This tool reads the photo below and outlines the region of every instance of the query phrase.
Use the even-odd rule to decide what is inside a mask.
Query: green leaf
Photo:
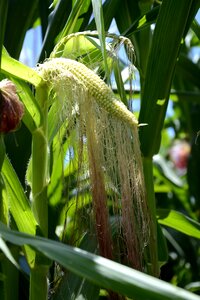
[[[103,11],[103,15],[105,31],[108,32],[112,21],[113,21],[113,16],[116,16],[116,12],[118,11],[120,3],[120,0],[105,0],[107,1],[103,1],[102,5]],[[95,20],[93,17],[91,21],[89,24],[86,29],[89,30],[95,30],[96,28]]]
[[[99,290],[100,288],[92,283],[71,272],[67,272],[61,280],[58,290],[57,289],[53,300],[68,299],[77,299],[98,300],[99,298]],[[86,234],[83,239],[81,243],[81,249],[94,253],[95,250],[96,252],[96,241],[95,237],[90,235],[91,234]]]
[[[57,4],[49,19],[49,23],[44,40],[40,56],[39,61],[44,60],[48,56],[49,56],[55,44],[55,40],[60,41],[64,37],[71,33],[80,31],[82,26],[85,21],[85,16],[88,20],[90,17],[90,9],[89,11],[90,4],[90,0],[81,0],[73,1],[73,6],[71,0],[60,0]]]
[[[6,28],[5,37],[4,41],[5,40],[4,44],[6,48],[11,56],[17,59],[19,57],[24,40],[27,30],[31,28],[38,15],[38,6],[39,0],[32,0],[26,1],[22,0],[18,0],[16,1],[8,1],[8,11]]]
[[[191,62],[193,61],[186,56],[182,54],[179,58],[177,62],[176,69],[176,73],[178,73],[179,78],[183,78],[185,80],[186,84],[189,82],[195,86],[199,88],[198,89],[200,88],[200,84],[198,79],[200,75],[200,69],[198,65],[198,64]]]
[[[65,145],[62,144],[62,133],[60,132],[54,139],[51,148],[52,150],[50,154],[51,156],[51,160],[52,164],[51,169],[51,177],[50,182],[48,186],[48,195],[49,203],[51,206],[55,206],[59,204],[60,203],[61,205],[61,201],[63,189],[63,180],[62,180],[64,169],[63,163],[64,159],[64,157],[66,154],[66,149]]]
[[[153,157],[154,166],[156,167],[165,178],[178,187],[183,188],[183,182],[173,170],[171,167],[170,169],[170,167],[162,156],[158,154]]]
[[[90,2],[89,0],[76,0],[72,8],[72,10],[68,19],[64,27],[62,32],[59,37],[59,40],[71,33],[79,31],[82,21],[81,15],[86,11],[89,6]]]
[[[163,225],[170,227],[187,235],[200,239],[200,224],[194,220],[177,211],[165,209],[159,209],[158,208],[157,213],[158,222]]]
[[[143,89],[140,114],[139,123],[147,123],[148,125],[140,128],[140,133],[141,149],[144,156],[152,157],[159,150],[161,138],[161,131],[162,129],[168,102],[172,79],[174,74],[174,70],[179,52],[183,35],[186,28],[191,6],[193,1],[188,0],[183,2],[163,0],[159,12],[153,37],[151,50],[149,56],[145,77],[149,80],[145,80]],[[160,99],[165,100],[164,105],[159,105],[158,100]]]
[[[194,20],[191,26],[192,29],[196,35],[199,40],[200,40],[200,26],[198,22],[196,21],[198,20]]]
[[[36,222],[32,212],[31,209],[30,205],[27,198],[26,197],[21,185],[13,168],[7,157],[5,157],[4,162],[2,168],[2,173],[6,188],[9,195],[9,199],[10,209],[15,221],[17,226],[20,231],[25,232],[32,234],[35,234],[36,226]]]
[[[69,35],[68,35],[61,40],[56,46],[51,54],[51,57],[63,57],[73,59],[75,59],[87,65],[92,62],[92,64],[98,63],[100,59],[101,60],[102,60],[101,55],[101,49],[99,45],[99,43],[94,43],[94,38],[93,40],[94,34],[93,34],[91,39],[89,32],[80,32],[82,33],[77,33]]]
[[[42,0],[44,1],[39,1],[39,10],[41,25],[42,33],[43,39],[45,34],[45,33],[47,29],[48,23],[49,6],[49,1],[47,0]]]
[[[4,161],[2,168],[2,174],[5,185],[6,190],[8,199],[7,198],[7,203],[9,203],[9,208],[17,226],[20,231],[29,233],[34,235],[36,232],[36,228],[37,224],[34,217],[27,199],[21,185],[13,168],[6,155]],[[34,253],[31,249],[27,248],[25,250],[29,263],[33,263]]]
[[[39,62],[44,60],[45,58],[49,56],[54,46],[54,41],[56,37],[60,32],[63,28],[66,21],[69,16],[71,10],[71,6],[72,6],[71,0],[60,0],[57,4],[52,13],[50,14],[49,19],[48,25],[44,38],[42,48],[39,59]]]
[[[156,6],[151,10],[145,14],[144,14],[141,16],[136,20],[133,23],[122,35],[129,37],[130,36],[135,32],[141,30],[142,30],[148,27],[152,24],[155,23],[158,15],[160,6]]]
[[[107,76],[108,81],[110,77],[110,74],[107,63],[107,55],[105,37],[104,19],[103,14],[102,1],[100,0],[92,0],[93,10],[96,26],[99,36],[100,44],[101,44],[103,60],[104,60],[105,72]]]
[[[19,265],[18,264],[12,254],[10,250],[3,239],[0,236],[0,248],[1,250],[10,261],[16,268],[20,269]]]
[[[186,300],[199,300],[199,296],[195,295],[175,286],[130,268],[104,258],[90,253],[77,248],[73,248],[58,242],[39,237],[37,237],[26,234],[20,232],[12,231],[0,222],[0,234],[5,240],[18,245],[22,245],[27,244],[35,248],[52,260],[55,260],[64,267],[96,284],[97,285],[127,296],[136,300],[142,299],[145,300]]]
[[[10,79],[15,83],[15,84],[17,87],[17,91],[25,107],[25,113],[23,117],[23,121],[31,133],[33,133],[36,128],[38,128],[41,122],[41,118],[42,118],[41,114],[41,110],[35,98],[28,85],[24,82],[20,80],[17,80],[13,78]]]
[[[84,299],[91,300],[99,300],[99,287],[76,275],[72,273],[68,273],[62,278],[62,282],[59,284],[59,288],[56,291],[53,300],[68,299],[75,299],[86,300]]]
[[[59,131],[63,124],[63,127],[65,122],[66,124],[66,128],[68,125],[68,121],[64,122],[64,120],[61,120],[61,115],[59,112],[60,108],[61,110],[61,105],[59,105],[58,101],[56,98],[50,109],[48,115],[48,134],[49,144],[51,145],[52,142],[54,138]]]
[[[164,265],[168,260],[168,252],[166,240],[162,231],[161,227],[157,222],[157,232],[158,248],[158,258],[160,266]]]
[[[8,1],[9,0],[1,0],[0,3],[0,68],[1,66],[1,57],[3,45],[4,39],[5,30],[6,26],[7,17]]]
[[[113,66],[115,78],[116,83],[120,97],[122,101],[125,105],[127,105],[127,101],[126,92],[124,88],[124,85],[123,80],[121,74],[120,65],[119,67],[119,62],[118,60],[114,60],[113,62]]]
[[[42,79],[36,71],[14,59],[9,56],[4,48],[3,47],[2,54],[1,71],[6,75],[15,77],[23,80],[29,82],[34,85],[37,86],[41,83]]]
[[[0,238],[1,242],[1,249],[3,253],[1,255],[1,261],[0,266],[2,274],[0,276],[0,288],[0,299],[13,300],[18,300],[19,284],[19,271],[20,267],[16,261],[18,260],[19,256],[19,247],[12,247],[12,253],[2,238]]]
[[[140,73],[140,77],[141,89],[142,89],[145,75],[146,71],[146,67],[149,56],[149,51],[151,43],[152,32],[150,28],[150,23],[147,19],[147,15],[153,11],[152,6],[152,1],[133,1],[127,0],[125,1],[121,1],[116,14],[116,21],[120,32],[124,35],[129,37],[134,45],[136,57],[136,65]],[[134,32],[134,28],[139,28],[144,29],[137,32]],[[153,17],[155,22],[156,17]]]

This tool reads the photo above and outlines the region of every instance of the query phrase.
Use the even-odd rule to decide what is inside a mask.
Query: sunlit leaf
[[[15,172],[12,166],[7,157],[5,157],[4,162],[2,168],[2,174],[5,185],[6,191],[6,196],[8,197],[7,201],[9,204],[9,208],[19,231],[29,233],[34,235],[36,231],[37,224],[34,217],[29,203],[24,192]],[[30,249],[26,247],[26,253],[31,263],[34,257],[34,252]]]
[[[23,80],[29,82],[34,85],[37,86],[41,83],[41,78],[38,73],[29,67],[10,57],[7,53],[5,49],[3,48],[2,54],[1,71],[6,75],[15,77]]]
[[[7,157],[5,157],[4,162],[2,168],[2,172],[3,176],[6,186],[7,191],[9,192],[10,202],[10,208],[11,212],[20,231],[25,232],[32,234],[36,233],[35,232],[36,221],[31,210],[30,204],[27,199],[19,181],[15,172],[12,166]]]
[[[200,224],[194,220],[183,214],[177,211],[165,209],[159,209],[158,208],[157,213],[158,222],[163,225],[170,227],[183,233],[196,238],[200,239]]]
[[[160,6],[157,6],[151,10],[147,13],[138,18],[124,33],[123,31],[123,35],[127,36],[127,37],[131,36],[134,32],[145,29],[145,28],[150,26],[152,24],[156,22],[156,18],[157,18]]]
[[[180,300],[199,300],[199,296],[195,295],[184,290],[171,285],[165,282],[135,270],[114,262],[87,252],[77,248],[73,248],[64,244],[43,238],[33,236],[10,230],[0,222],[0,234],[5,240],[18,245],[22,245],[27,244],[35,248],[45,255],[50,259],[55,260],[64,267],[78,275],[85,278],[99,286],[106,288],[135,299],[158,300],[162,299],[167,300],[179,299]]]

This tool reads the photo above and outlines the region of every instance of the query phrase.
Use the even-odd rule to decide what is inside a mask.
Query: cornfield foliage
[[[154,1],[150,0],[73,0],[28,0],[0,0],[0,7],[0,223],[0,299],[58,300],[63,299],[164,299],[199,299],[200,291],[200,188],[200,104],[199,63],[198,58],[200,31],[197,15],[200,4],[198,0],[175,1],[171,0]],[[19,61],[27,31],[41,27],[42,45],[35,69]],[[115,33],[111,32],[113,27],[118,29]]]

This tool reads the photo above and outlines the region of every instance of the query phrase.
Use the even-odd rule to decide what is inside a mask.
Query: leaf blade
[[[183,37],[192,4],[189,0],[184,2],[184,5],[176,1],[170,1],[164,0],[161,5],[153,37],[151,50],[149,56],[146,74],[145,77],[149,79],[145,81],[142,96],[141,107],[139,119],[139,123],[147,123],[148,126],[141,127],[140,133],[141,149],[144,156],[151,157],[158,152],[160,146],[161,136],[161,132],[167,107],[171,84],[178,55],[181,44],[182,37]],[[160,105],[159,100],[162,100],[163,105]],[[174,30],[171,29],[173,25]]]
[[[35,86],[37,86],[41,83],[42,79],[36,71],[14,59],[9,56],[6,51],[4,47],[2,53],[1,71],[6,75],[15,77],[29,82]]]
[[[5,184],[6,184],[6,188],[9,194],[10,209],[16,223],[20,231],[25,232],[32,234],[35,234],[37,224],[34,217],[27,199],[15,172],[12,166],[7,157],[6,155],[4,161],[2,168],[2,173]]]
[[[1,0],[0,3],[0,69],[1,67],[1,58],[3,45],[5,32],[6,26],[7,17],[8,5],[8,0]]]
[[[192,237],[200,239],[200,224],[194,220],[177,211],[174,210],[160,209],[158,211],[157,209],[157,214],[158,222],[163,225],[170,227]]]
[[[135,299],[153,300],[157,300],[161,299],[166,300],[186,300],[199,300],[199,296],[195,295],[175,286],[135,270],[109,260],[87,252],[80,249],[71,247],[58,242],[39,237],[34,237],[30,235],[10,230],[4,224],[0,223],[0,235],[6,240],[18,245],[22,245],[27,244],[35,248],[44,254],[49,258],[55,260],[68,269],[98,285],[115,291],[119,293]]]

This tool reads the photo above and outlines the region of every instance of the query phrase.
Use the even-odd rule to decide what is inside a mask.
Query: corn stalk
[[[153,155],[157,153],[159,149],[161,140],[161,133],[168,103],[169,95],[175,67],[181,44],[182,39],[188,23],[188,19],[190,15],[190,10],[194,3],[188,0],[184,2],[163,0],[162,3],[156,24],[155,31],[153,36],[152,45],[148,61],[141,103],[139,122],[148,124],[147,126],[141,127],[140,132],[141,149],[144,156],[144,170],[147,194],[147,199],[151,217],[150,230],[151,231],[150,238],[149,253],[151,265],[149,273],[159,277],[159,271],[157,247],[157,236],[156,211],[155,200],[153,191],[154,189],[153,176],[152,159]]]

